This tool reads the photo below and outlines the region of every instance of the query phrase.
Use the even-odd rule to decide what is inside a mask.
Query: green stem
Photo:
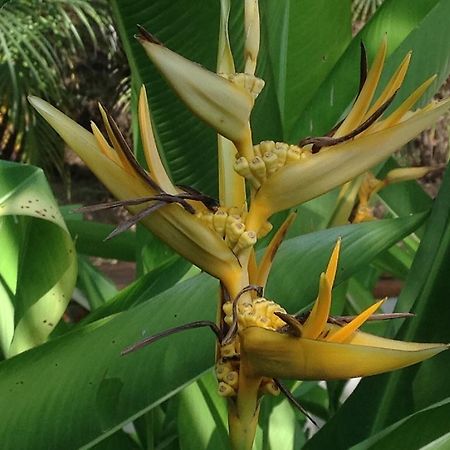
[[[251,450],[254,441],[259,414],[259,405],[258,392],[261,381],[261,377],[253,377],[248,375],[241,362],[239,377],[239,388],[237,398],[230,401],[228,405],[229,432],[232,450]]]

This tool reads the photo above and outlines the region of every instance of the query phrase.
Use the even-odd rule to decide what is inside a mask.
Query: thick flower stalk
[[[211,72],[168,49],[151,34],[140,27],[138,38],[153,63],[190,110],[218,132],[219,159],[219,202],[189,188],[176,186],[165,171],[156,147],[148,99],[143,88],[139,100],[139,124],[147,168],[141,167],[111,117],[101,108],[107,137],[103,136],[94,123],[91,134],[41,99],[30,98],[31,103],[86,163],[119,201],[89,208],[94,209],[124,206],[134,215],[115,231],[115,234],[141,222],[176,251],[221,282],[221,294],[216,323],[201,321],[153,336],[126,349],[126,354],[174,332],[201,326],[209,326],[217,336],[216,370],[219,394],[228,399],[231,447],[236,450],[251,450],[258,419],[259,405],[263,395],[285,392],[278,378],[329,380],[371,375],[407,366],[428,358],[447,348],[444,344],[405,343],[373,336],[358,330],[365,321],[374,319],[382,300],[353,318],[329,316],[341,242],[337,243],[325,272],[320,276],[317,300],[309,313],[301,316],[290,315],[277,302],[264,297],[264,290],[276,252],[294,218],[292,213],[274,235],[261,260],[257,263],[253,245],[272,228],[269,219],[272,214],[298,205],[362,175],[430,125],[450,107],[450,101],[431,104],[421,110],[409,111],[431,83],[431,77],[387,117],[383,115],[401,86],[411,57],[409,53],[378,98],[374,98],[386,55],[387,44],[384,40],[368,73],[363,72],[360,91],[347,117],[326,136],[306,138],[295,144],[267,141],[254,144],[249,120],[255,102],[265,83],[255,75],[259,46],[259,16],[257,0],[246,0],[244,19],[245,36],[244,53],[245,73],[236,73],[228,36],[229,0],[221,0],[221,13],[217,73]],[[379,187],[370,185],[367,198]],[[392,173],[390,178],[397,179],[406,174]]]

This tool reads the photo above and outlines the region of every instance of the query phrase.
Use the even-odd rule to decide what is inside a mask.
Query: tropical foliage
[[[80,83],[80,75],[76,73],[76,67],[79,63],[83,54],[107,43],[109,48],[113,38],[109,36],[110,19],[106,2],[100,1],[93,2],[85,0],[66,1],[58,0],[12,0],[2,2],[0,20],[0,154],[2,159],[21,160],[55,167],[61,171],[61,141],[42,122],[27,102],[27,94],[44,95],[57,104],[63,103],[71,109],[76,95],[78,107],[81,96],[75,86]]]
[[[133,197],[152,197],[142,221],[154,234],[139,224],[136,234],[128,229],[137,220],[127,219],[116,238],[101,242],[115,227],[86,222],[80,213],[70,215],[56,205],[39,169],[4,162],[0,167],[0,243],[4,256],[0,261],[0,336],[4,360],[0,364],[0,431],[2,448],[108,448],[229,449],[226,401],[217,395],[217,382],[212,371],[216,341],[210,330],[193,329],[167,337],[123,357],[121,352],[138,340],[195,321],[215,322],[220,294],[218,282],[167,247],[157,236],[207,273],[220,279],[233,298],[240,293],[233,280],[246,262],[242,247],[228,246],[232,235],[217,240],[218,227],[193,216],[192,208],[206,217],[213,197],[223,205],[243,186],[216,146],[228,146],[214,128],[233,141],[243,161],[251,151],[241,138],[249,130],[243,105],[250,114],[253,102],[222,79],[177,57],[170,49],[216,73],[218,35],[221,43],[219,72],[234,72],[226,56],[226,2],[112,1],[114,16],[132,71],[134,111],[134,149],[140,161],[146,160],[149,173],[139,169],[110,116],[104,113],[105,139],[94,126],[92,135],[42,100],[32,99],[34,105],[80,155],[117,198],[135,214],[146,210],[142,204],[126,202]],[[269,140],[299,144],[309,159],[331,167],[325,175],[318,166],[312,178],[299,162],[281,167],[284,177],[259,179],[256,172],[247,172],[250,209],[248,223],[263,225],[270,212],[274,230],[256,243],[258,267],[271,267],[263,296],[278,303],[278,318],[294,334],[312,326],[304,316],[291,316],[310,311],[322,279],[317,312],[329,298],[336,268],[331,321],[367,311],[365,318],[372,316],[373,288],[382,273],[389,272],[405,282],[395,310],[417,314],[415,318],[367,323],[367,331],[393,339],[422,342],[448,342],[448,276],[450,240],[450,179],[447,173],[435,202],[413,181],[425,171],[399,170],[393,158],[373,168],[372,177],[358,176],[367,170],[365,159],[376,164],[445,111],[447,103],[425,107],[448,76],[450,4],[444,0],[417,2],[386,0],[358,36],[351,38],[350,2],[335,1],[279,2],[260,1],[261,43],[256,74],[267,82],[251,112],[252,144]],[[349,385],[343,381],[286,381],[286,387],[320,426],[318,430],[282,396],[263,395],[254,449],[375,448],[444,448],[448,442],[449,351],[428,361],[393,373],[364,378],[344,403]],[[361,39],[366,46],[370,69],[365,86],[381,70],[384,34],[388,33],[385,67],[373,96],[387,112],[364,125],[369,105],[341,136],[324,135],[344,118],[349,118],[367,94],[367,86],[354,103],[360,81]],[[86,254],[135,261],[139,269],[136,281],[120,292],[89,264]],[[248,21],[240,4],[231,2],[229,33],[237,72],[251,72],[253,56],[243,30]],[[241,343],[256,373],[275,378],[272,361],[259,343],[267,329],[239,324]],[[76,283],[76,296],[91,311],[81,323],[70,323],[62,317]],[[421,84],[420,111],[392,124],[388,119]],[[190,99],[210,86],[217,86],[199,108]],[[137,22],[157,36],[140,35],[148,55],[134,37]],[[338,239],[343,243],[338,266],[336,249],[327,270],[327,262]],[[225,308],[222,317],[232,329],[234,309]],[[223,88],[228,102],[210,102]],[[320,353],[320,348],[302,373],[304,379]],[[271,266],[273,256],[287,225],[291,224]],[[215,120],[218,108],[225,109],[224,122]],[[249,290],[247,299],[253,303],[261,293]],[[407,66],[409,49],[413,52],[407,75],[401,80]],[[182,67],[179,77],[171,78],[173,67]],[[421,434],[415,431],[425,420],[428,426]],[[345,165],[341,158],[356,149]],[[197,119],[183,103],[211,125]],[[268,344],[287,337],[267,337]],[[140,85],[146,85],[151,121],[145,94]],[[296,359],[284,361],[291,371]],[[155,192],[154,181],[165,192]],[[295,220],[288,209],[297,209]]]

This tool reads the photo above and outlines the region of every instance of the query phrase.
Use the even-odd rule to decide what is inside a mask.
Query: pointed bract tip
[[[161,41],[157,39],[154,35],[149,32],[142,26],[138,24],[137,26],[138,30],[138,34],[135,35],[136,39],[152,43],[159,45],[163,45]]]

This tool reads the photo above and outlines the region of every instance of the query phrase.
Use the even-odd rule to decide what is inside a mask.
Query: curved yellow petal
[[[241,360],[245,361],[246,367],[255,375],[286,379],[317,380],[332,380],[374,375],[408,366],[427,359],[448,348],[446,344],[427,344],[403,343],[399,349],[396,341],[384,339],[385,347],[345,344],[299,338],[257,327],[250,327],[245,329],[240,333],[241,345]]]
[[[365,115],[363,121],[365,120],[377,111],[384,103],[390,99],[401,86],[405,77],[406,73],[408,69],[411,58],[412,52],[410,51],[406,55],[398,68],[387,84],[385,88],[381,94],[378,98],[370,108]]]
[[[248,91],[234,84],[230,81],[212,72],[166,48],[148,35],[141,35],[139,39],[149,57],[187,107],[201,119],[214,128],[221,134],[234,142],[241,141],[246,133],[250,113],[253,107],[253,98]]]
[[[330,286],[332,287],[334,283],[337,270],[338,263],[341,245],[341,238],[339,237],[336,243],[331,256],[329,262],[327,266],[326,273],[327,280]]]
[[[346,118],[334,134],[333,137],[340,137],[350,132],[363,122],[364,117],[370,105],[379,81],[385,60],[387,49],[387,39],[385,35],[374,61],[367,75],[367,78],[359,95],[355,103]]]
[[[357,316],[350,322],[336,330],[334,333],[330,334],[326,337],[326,341],[329,342],[342,343],[344,342],[367,321],[370,316],[383,304],[384,300],[381,300],[368,308]]]
[[[278,250],[290,226],[298,214],[295,212],[291,212],[271,240],[265,251],[262,259],[258,267],[257,279],[256,284],[259,286],[265,287],[273,261]]]
[[[378,122],[370,128],[370,132],[377,132],[392,126],[401,121],[405,114],[407,114],[414,105],[422,96],[426,91],[431,84],[433,83],[437,76],[433,75],[423,83],[410,95],[407,98],[400,106],[385,119]]]
[[[331,295],[332,287],[329,283],[327,275],[323,272],[320,277],[319,292],[317,299],[307,319],[304,324],[303,331],[303,337],[316,340],[323,331],[329,316],[332,296]]]
[[[177,190],[170,179],[161,161],[154,137],[151,121],[146,90],[144,84],[141,88],[139,97],[138,112],[140,131],[145,158],[151,175],[162,189],[166,192],[172,194],[176,194]]]

